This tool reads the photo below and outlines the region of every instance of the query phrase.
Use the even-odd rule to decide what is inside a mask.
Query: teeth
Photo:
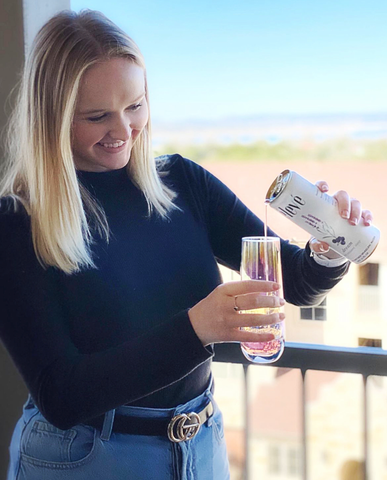
[[[117,141],[117,142],[109,144],[107,143],[101,143],[101,145],[107,148],[117,148],[123,145],[126,142],[121,141]]]

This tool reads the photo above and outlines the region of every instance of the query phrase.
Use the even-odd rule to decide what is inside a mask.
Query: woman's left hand
[[[347,219],[350,224],[355,226],[363,219],[364,226],[369,226],[372,224],[373,216],[371,211],[367,210],[363,210],[360,201],[354,198],[351,198],[347,192],[342,190],[339,190],[332,196],[337,200],[339,212],[342,218]],[[311,249],[316,253],[327,253],[330,249],[329,245],[325,242],[320,241],[314,238],[310,243]],[[327,182],[323,181],[319,181],[315,184],[323,193],[327,193],[329,189]]]

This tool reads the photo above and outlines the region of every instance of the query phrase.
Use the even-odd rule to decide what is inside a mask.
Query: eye
[[[142,104],[143,103],[137,103],[139,104],[132,105],[130,108],[131,109],[129,110],[136,111],[141,108]]]
[[[96,122],[100,121],[106,117],[106,114],[101,115],[96,117],[89,117],[88,120],[92,122]]]

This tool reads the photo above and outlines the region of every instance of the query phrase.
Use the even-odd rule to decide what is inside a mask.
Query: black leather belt
[[[112,432],[121,433],[136,435],[157,436],[167,436],[169,440],[176,443],[192,439],[199,432],[201,425],[205,423],[213,414],[213,406],[211,401],[199,412],[194,412],[178,414],[171,418],[156,418],[127,416],[116,413],[115,415]],[[83,423],[102,431],[105,416],[100,416],[89,420]]]

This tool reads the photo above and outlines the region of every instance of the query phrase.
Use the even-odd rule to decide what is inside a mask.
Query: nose
[[[116,119],[115,120],[110,129],[109,134],[114,140],[119,140],[126,141],[130,139],[132,133],[133,127],[132,129],[130,118],[123,116]]]

